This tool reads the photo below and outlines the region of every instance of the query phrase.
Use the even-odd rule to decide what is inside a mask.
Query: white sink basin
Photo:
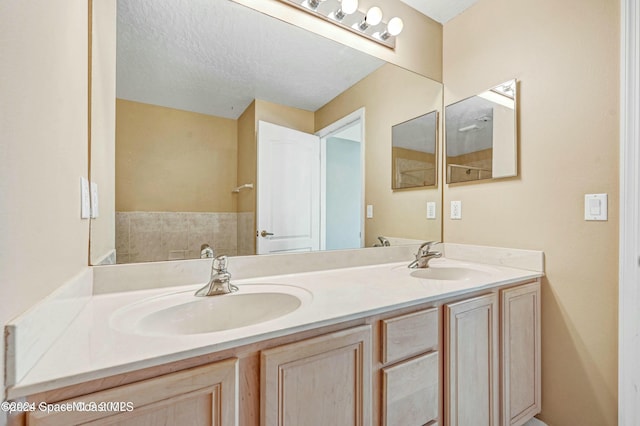
[[[443,258],[430,260],[428,268],[420,268],[412,269],[405,266],[397,266],[392,269],[418,279],[447,282],[448,281],[460,281],[485,280],[499,272],[494,268],[488,265],[484,265]]]
[[[423,269],[415,269],[410,274],[412,277],[435,280],[448,281],[455,281],[477,279],[485,278],[489,276],[488,273],[480,270],[462,267],[430,267]]]
[[[117,330],[127,333],[154,336],[189,335],[222,331],[248,326],[276,319],[293,312],[313,299],[311,293],[299,287],[273,284],[239,285],[240,290],[233,294],[205,297],[194,296],[195,290],[167,294],[142,300],[119,309],[110,316],[110,325]]]

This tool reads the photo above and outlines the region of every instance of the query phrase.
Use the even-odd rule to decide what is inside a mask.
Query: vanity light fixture
[[[383,21],[383,14],[381,8],[373,5],[365,12],[358,10],[358,0],[279,0],[334,24],[385,46],[394,49],[397,37],[403,29],[403,22],[401,18],[397,17],[390,19],[388,23]]]

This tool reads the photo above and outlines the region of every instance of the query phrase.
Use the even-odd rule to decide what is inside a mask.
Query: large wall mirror
[[[103,211],[92,223],[91,248],[92,264],[100,263],[104,253],[93,253],[101,238],[114,239],[117,263],[157,261],[200,258],[202,244],[209,244],[218,255],[257,255],[257,239],[271,237],[256,235],[259,211],[257,196],[262,189],[278,189],[258,180],[257,132],[262,121],[325,139],[327,156],[337,162],[321,165],[321,219],[340,207],[323,205],[328,197],[341,203],[339,184],[359,180],[350,197],[356,217],[345,231],[346,220],[339,220],[339,235],[354,234],[347,245],[327,237],[320,249],[372,247],[382,235],[397,243],[407,240],[441,240],[440,213],[437,220],[426,220],[426,202],[435,201],[440,206],[441,188],[395,193],[390,189],[392,125],[442,109],[442,84],[231,1],[117,0],[116,108],[115,155],[111,165],[100,157],[100,149],[92,149],[91,168],[113,167],[116,186],[101,185],[100,194],[114,193],[114,212]],[[332,127],[361,110],[360,129],[350,123],[332,132]],[[110,231],[98,233],[100,221],[114,213],[116,222]],[[94,81],[104,74],[94,63],[92,73]],[[374,217],[366,218],[364,205],[373,205]],[[355,157],[349,164],[344,160],[348,155]],[[320,229],[327,236],[331,229]],[[294,156],[287,160],[293,167]]]
[[[517,176],[517,83],[515,79],[503,83],[479,94],[449,105],[445,108],[446,170],[447,183],[454,183]]]

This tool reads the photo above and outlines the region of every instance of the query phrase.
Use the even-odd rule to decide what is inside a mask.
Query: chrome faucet
[[[227,256],[221,255],[214,258],[212,264],[211,276],[208,284],[198,290],[195,294],[197,296],[211,296],[227,294],[238,291],[238,287],[230,283],[231,275],[226,269],[227,263]]]
[[[430,241],[422,244],[419,248],[415,256],[415,260],[408,265],[409,268],[428,268],[429,261],[434,258],[440,258],[442,255],[442,253],[437,251],[431,251],[431,246],[438,242]]]
[[[215,256],[214,250],[207,243],[201,245],[200,259],[201,258],[214,258]]]
[[[381,242],[378,244],[379,243],[374,244],[374,247],[387,247],[391,245],[389,241],[386,237],[382,236],[378,236],[377,239]]]

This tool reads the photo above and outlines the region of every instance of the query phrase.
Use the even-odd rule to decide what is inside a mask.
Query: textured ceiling
[[[474,96],[447,106],[445,111],[447,118],[445,126],[447,156],[457,156],[483,150],[492,148],[493,110],[496,104],[479,96]]]
[[[119,98],[236,119],[255,98],[308,110],[314,111],[382,65],[383,61],[237,4],[226,0],[118,0],[117,43],[117,94]]]
[[[434,154],[436,150],[436,127],[437,123],[436,118],[437,117],[435,111],[407,121],[398,125],[393,126],[392,131],[392,143],[393,147],[403,148],[416,151]]]
[[[474,4],[479,0],[401,0],[401,1],[422,13],[443,24],[450,20]]]

